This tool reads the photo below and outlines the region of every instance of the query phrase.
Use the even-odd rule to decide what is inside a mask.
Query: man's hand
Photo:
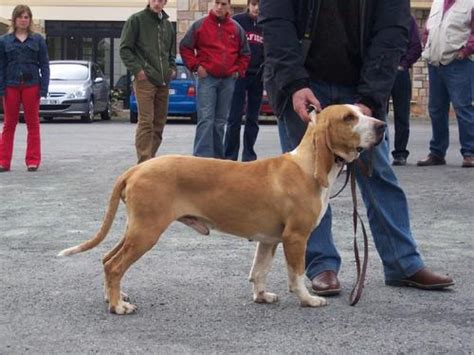
[[[177,74],[176,70],[172,69],[171,70],[170,75],[170,79],[172,80],[176,79],[177,75]]]
[[[145,74],[144,70],[140,70],[135,76],[136,80],[139,81],[146,80],[147,78],[146,74]]]
[[[363,104],[359,103],[356,103],[355,106],[359,107],[364,115],[367,116],[373,117],[373,113],[371,109]]]
[[[201,66],[199,66],[197,70],[198,77],[200,78],[204,78],[208,76],[208,74],[205,68]]]
[[[311,89],[307,88],[303,88],[295,92],[292,96],[293,109],[300,117],[304,122],[310,122],[310,117],[307,111],[309,105],[315,105],[317,112],[321,111],[321,105],[320,103],[313,93]]]

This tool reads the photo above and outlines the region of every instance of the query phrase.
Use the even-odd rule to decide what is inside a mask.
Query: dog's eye
[[[365,149],[361,147],[357,147],[356,149],[358,153],[360,153]]]

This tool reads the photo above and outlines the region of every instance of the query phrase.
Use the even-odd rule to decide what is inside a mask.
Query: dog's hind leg
[[[105,254],[102,260],[103,265],[104,265],[121,249],[124,243],[126,237],[126,233],[119,242],[109,251]]]
[[[124,243],[126,233],[119,242],[109,251],[105,254],[102,260],[103,265],[105,265],[122,247]],[[123,301],[129,302],[129,298],[127,294],[121,291],[120,296]],[[106,287],[104,284],[104,297],[106,302],[108,303],[109,301]]]
[[[104,264],[105,278],[105,284],[107,296],[109,303],[109,312],[119,314],[129,314],[135,312],[136,306],[122,299],[120,289],[120,283],[123,276],[129,267],[155,245],[159,238],[166,228],[171,223],[171,219],[164,220],[163,218],[153,225],[142,223],[139,225],[130,222],[128,229],[124,238],[124,242],[121,248]]]
[[[253,300],[257,303],[274,303],[278,301],[278,296],[273,293],[266,292],[266,278],[271,266],[272,261],[278,244],[269,244],[258,242],[252,266],[249,277],[249,281],[253,283]]]
[[[288,268],[289,287],[290,291],[294,293],[300,301],[301,306],[317,307],[326,305],[327,303],[326,299],[318,296],[312,296],[307,289],[304,282],[305,280],[305,255],[307,239],[306,234],[285,229],[283,236],[283,246]]]

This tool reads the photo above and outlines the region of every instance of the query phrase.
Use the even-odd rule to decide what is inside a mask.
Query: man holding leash
[[[407,46],[410,15],[410,4],[408,0],[330,0],[281,1],[261,0],[261,23],[264,29],[265,65],[265,86],[274,110],[278,116],[281,145],[284,151],[291,151],[298,145],[305,131],[309,118],[307,109],[310,104],[320,109],[331,104],[356,104],[365,115],[385,119],[387,99],[394,82],[399,61]],[[366,167],[372,158],[373,171],[371,177],[363,176],[360,168],[356,168],[356,176],[368,214],[368,218],[377,250],[382,260],[386,284],[393,286],[410,286],[422,289],[442,289],[453,285],[454,281],[449,277],[434,273],[424,265],[411,232],[406,197],[397,180],[389,161],[388,141],[384,142],[374,149],[372,156],[367,151],[360,156]],[[341,258],[334,244],[331,231],[332,215],[330,206],[318,227],[314,230],[308,242],[306,253],[306,274],[312,281],[312,290],[319,295],[335,295],[340,293],[341,287],[337,277],[341,264]]]

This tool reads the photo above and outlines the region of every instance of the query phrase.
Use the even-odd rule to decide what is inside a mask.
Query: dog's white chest
[[[328,176],[328,180],[329,184],[328,188],[322,189],[320,198],[321,202],[321,211],[315,223],[314,229],[315,228],[320,224],[320,223],[327,210],[331,194],[332,188],[336,180],[341,168],[338,164],[333,164],[333,166]]]

